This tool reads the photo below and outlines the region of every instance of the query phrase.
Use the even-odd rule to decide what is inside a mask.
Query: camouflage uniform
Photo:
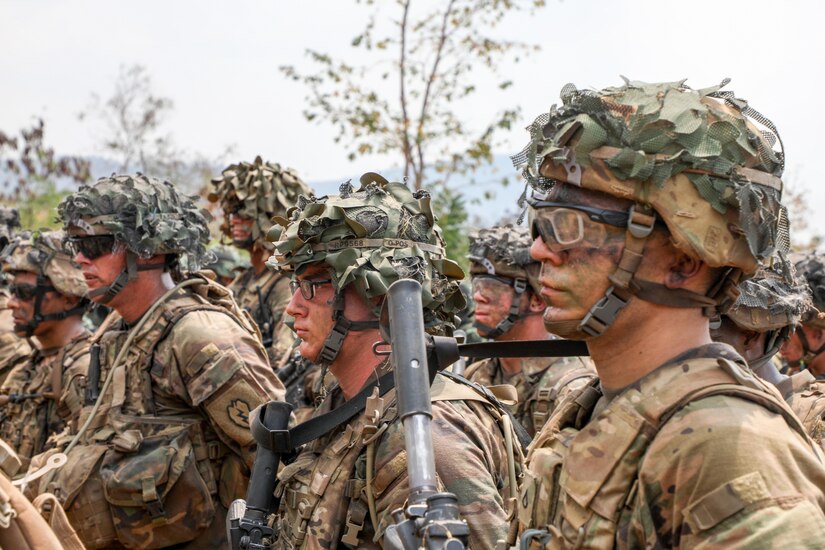
[[[264,161],[258,155],[252,163],[243,162],[228,166],[220,176],[212,180],[213,190],[208,197],[210,201],[220,203],[224,216],[221,228],[224,236],[232,238],[230,216],[234,214],[252,221],[250,243],[234,243],[243,248],[272,250],[272,245],[264,238],[273,225],[273,218],[285,216],[287,210],[298,202],[300,196],[312,196],[312,191],[298,176],[294,170]],[[229,287],[234,293],[236,301],[250,314],[261,330],[271,366],[278,371],[290,363],[296,337],[285,321],[284,310],[291,296],[288,278],[267,269],[258,274],[253,265],[240,274]],[[316,377],[320,371],[317,367],[311,366],[300,376],[288,377],[287,397],[302,417],[310,416],[314,406],[313,402],[304,396],[305,376]]]
[[[342,290],[351,283],[377,317],[380,306],[370,299],[385,294],[390,283],[408,276],[422,283],[425,327],[432,333],[450,333],[455,312],[464,306],[458,284],[464,273],[455,263],[444,257],[440,228],[434,223],[427,192],[412,193],[401,183],[389,183],[378,174],[364,174],[358,192],[344,184],[340,195],[309,202],[294,210],[268,264],[285,271],[299,271],[306,266],[319,265],[328,268],[336,294],[333,315],[336,322],[320,356],[333,363],[338,353],[336,333],[344,339],[350,330],[359,330],[344,315]],[[409,494],[402,422],[397,417],[394,390],[377,401],[371,401],[361,414],[304,447],[296,459],[281,470],[276,494],[282,496],[272,548],[380,548],[384,531],[393,521],[389,514],[404,503]],[[503,431],[509,429],[509,417],[478,388],[439,374],[431,388],[436,469],[443,487],[457,495],[461,514],[470,526],[470,548],[493,549],[497,540],[506,538],[521,459],[521,449],[504,445]],[[344,402],[339,389],[332,389],[316,414],[331,410]],[[377,375],[390,367],[385,363],[379,366]],[[375,508],[370,512],[370,496],[374,498]]]
[[[7,306],[9,295],[6,277],[2,276],[0,280],[0,385],[4,381],[14,363],[20,358],[27,356],[32,352],[27,340],[19,337],[14,332],[12,313]],[[14,229],[20,226],[18,210],[0,206],[0,252],[10,242],[14,234]]]
[[[87,399],[79,420],[81,432],[69,434],[68,463],[51,476],[40,478],[40,490],[56,493],[87,548],[120,547],[139,548],[224,548],[226,544],[223,516],[230,501],[244,494],[254,448],[248,424],[248,412],[260,403],[283,397],[283,388],[270,369],[256,329],[225,288],[195,274],[160,299],[131,327],[113,312],[93,337],[93,358],[97,353],[100,372],[99,399]],[[193,272],[205,258],[206,220],[189,199],[178,195],[171,184],[140,175],[108,177],[65,198],[58,209],[70,235],[112,235],[126,247],[126,255],[138,253],[147,256],[164,254],[183,259]]]
[[[529,474],[522,485],[519,519],[532,547],[562,548],[711,547],[818,547],[825,536],[825,472],[821,454],[776,390],[753,375],[733,349],[720,343],[695,348],[670,360],[629,386],[603,396],[597,381],[563,401],[532,444],[528,455]],[[628,82],[623,87],[584,92],[568,84],[562,91],[563,105],[540,118],[530,127],[532,141],[515,160],[538,193],[531,195],[531,226],[549,243],[537,222],[553,211],[555,195],[542,193],[561,182],[635,201],[627,216],[624,249],[609,282],[613,285],[581,321],[546,321],[547,329],[578,338],[596,338],[607,330],[628,300],[639,299],[676,307],[702,308],[708,317],[732,304],[739,273],[751,274],[778,249],[787,249],[786,214],[780,202],[783,154],[772,150],[775,129],[771,122],[719,86],[693,92],[681,83],[655,84]],[[654,282],[639,280],[635,272],[657,218],[665,223],[675,246],[712,267],[731,267],[706,296],[682,289],[677,294]],[[552,538],[530,531],[526,528],[546,528]],[[750,116],[761,122],[759,129],[749,121]]]
[[[505,372],[497,358],[485,359],[467,366],[463,375],[468,379],[486,386],[509,384],[516,388],[519,403],[510,406],[511,411],[530,435],[534,436],[551,414],[559,400],[570,391],[584,386],[596,373],[589,358],[523,358],[521,370],[512,376]],[[495,327],[481,327],[486,334],[498,339],[525,315],[519,310],[523,291],[533,292],[539,295],[541,288],[537,278],[541,264],[529,257],[531,241],[527,228],[508,226],[500,226],[471,233],[469,237],[471,273],[474,278],[491,276],[506,282],[514,288],[512,306],[508,316]]]
[[[61,432],[69,425],[75,423],[82,404],[81,397],[89,361],[89,333],[85,330],[61,348],[48,350],[39,348],[17,359],[0,389],[0,393],[13,399],[0,408],[0,437],[12,447],[20,458],[24,468],[28,467],[31,457],[44,451],[50,436]],[[87,289],[82,273],[62,249],[63,232],[48,232],[24,239],[19,236],[2,259],[4,272],[12,274],[16,272],[33,272],[62,294],[83,297]],[[85,308],[85,298],[73,314],[79,317]]]

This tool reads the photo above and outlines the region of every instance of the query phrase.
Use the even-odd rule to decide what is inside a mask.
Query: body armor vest
[[[188,404],[167,385],[169,364],[155,355],[158,346],[184,316],[195,311],[210,311],[229,316],[251,334],[258,334],[249,317],[239,310],[225,288],[205,280],[191,292],[179,291],[162,304],[139,330],[120,364],[112,365],[131,330],[105,330],[93,338],[101,344],[101,381],[113,370],[111,386],[99,397],[102,403],[79,445],[69,455],[69,460],[46,489],[56,494],[67,510],[69,518],[88,548],[102,548],[117,541],[131,548],[160,548],[193,540],[213,522],[222,461],[229,451],[199,412]],[[92,409],[86,406],[80,421],[81,426]]]
[[[520,530],[549,527],[551,537],[548,543],[536,537],[529,548],[613,548],[617,543],[617,536],[629,521],[629,510],[638,486],[638,471],[648,447],[668,420],[687,405],[711,396],[726,395],[754,402],[783,417],[791,428],[808,441],[800,422],[774,389],[734,362],[725,359],[703,358],[682,361],[675,367],[684,370],[674,383],[667,370],[651,373],[641,381],[642,391],[631,387],[616,397],[593,418],[591,416],[601,395],[597,379],[568,399],[558,408],[531,446],[528,458],[529,470],[521,489],[519,517]],[[616,452],[588,453],[596,437],[599,446]],[[610,431],[601,430],[601,419],[610,418]],[[586,425],[595,429],[583,430]]]

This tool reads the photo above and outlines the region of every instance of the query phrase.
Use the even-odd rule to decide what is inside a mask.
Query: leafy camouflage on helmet
[[[774,142],[781,142],[773,124],[732,93],[719,91],[728,82],[727,78],[720,85],[700,90],[692,90],[683,82],[651,84],[627,80],[625,85],[597,91],[579,90],[570,83],[561,90],[563,105],[540,117],[529,127],[531,142],[513,161],[533,187],[543,192],[557,180],[652,206],[668,226],[677,246],[696,255],[713,267],[732,266],[751,273],[777,249],[788,250],[787,215],[781,201],[784,153],[772,150]]]
[[[516,279],[526,279],[537,294],[541,291],[541,286],[538,280],[541,264],[530,257],[530,249],[532,242],[529,229],[525,227],[509,225],[482,229],[472,232],[469,236],[469,252],[468,257],[471,261],[470,274],[491,274]]]
[[[380,175],[368,173],[361,177],[361,187],[355,192],[349,183],[342,185],[340,195],[302,200],[289,214],[289,219],[274,218],[280,226],[272,227],[269,237],[275,244],[275,253],[267,263],[271,269],[299,272],[308,265],[320,263],[329,266],[336,292],[351,284],[366,301],[385,294],[392,283],[401,278],[413,278],[422,284],[426,323],[428,327],[452,325],[454,315],[464,307],[464,301],[458,285],[465,275],[458,264],[445,257],[443,237],[432,212],[429,192],[419,191],[414,194],[402,183],[390,183]]]
[[[133,175],[114,175],[99,179],[94,185],[84,185],[76,192],[66,197],[58,206],[58,215],[64,223],[64,227],[70,235],[112,235],[134,253],[144,258],[160,254],[173,254],[185,259],[187,269],[194,271],[212,258],[206,247],[210,237],[207,222],[212,216],[195,205],[194,198],[179,194],[172,183],[137,173]]]
[[[84,277],[78,265],[73,262],[69,254],[63,247],[65,236],[64,231],[49,231],[30,234],[26,233],[17,237],[4,256],[0,259],[3,271],[7,273],[20,272],[30,272],[48,278],[52,285],[62,294],[82,297],[86,295],[87,287]]]
[[[810,292],[812,301],[812,305],[805,314],[803,320],[804,324],[825,328],[825,256],[820,253],[810,253],[799,258],[795,258],[795,267],[799,275],[806,283]]]
[[[5,246],[14,237],[14,229],[20,227],[20,220],[18,210],[13,208],[0,206],[0,247]]]
[[[794,267],[783,255],[777,255],[770,266],[759,268],[754,276],[739,285],[740,294],[733,306],[725,313],[736,325],[745,330],[764,332],[782,329],[786,327],[795,327],[812,308],[811,296],[804,279],[798,276]]]
[[[220,245],[209,248],[215,257],[214,261],[205,265],[204,267],[213,271],[220,277],[225,278],[234,278],[237,274],[239,270],[244,270],[249,267],[249,260],[242,258],[235,247]]]
[[[214,189],[207,198],[212,202],[220,202],[225,215],[221,228],[224,235],[231,236],[229,216],[233,213],[255,221],[252,231],[253,240],[262,241],[272,224],[271,220],[273,216],[284,216],[287,210],[296,204],[300,195],[310,196],[312,192],[311,188],[301,180],[292,168],[282,168],[280,164],[265,162],[258,155],[252,163],[242,162],[230,165],[222,171],[222,175],[211,180]]]

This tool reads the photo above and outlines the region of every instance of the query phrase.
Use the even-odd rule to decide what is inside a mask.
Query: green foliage
[[[440,185],[433,193],[433,209],[439,225],[442,229],[447,256],[461,266],[465,273],[469,273],[469,263],[467,256],[469,248],[468,233],[468,221],[469,217],[465,198],[459,193],[444,185]]]
[[[33,229],[46,228],[56,230],[63,225],[57,221],[57,206],[63,198],[70,194],[70,190],[59,191],[53,181],[47,181],[36,184],[27,200],[16,202],[9,201],[7,205],[18,209],[22,228]]]
[[[379,9],[391,4],[366,1],[377,9],[363,31],[352,39],[349,46],[367,55],[371,60],[359,66],[353,66],[322,52],[308,50],[307,55],[316,65],[315,72],[301,73],[293,65],[279,68],[289,78],[306,86],[309,92],[304,114],[307,120],[334,126],[336,132],[335,141],[347,145],[349,159],[372,154],[400,154],[404,160],[404,176],[410,179],[415,189],[421,189],[427,178],[427,186],[446,182],[452,174],[471,173],[490,163],[498,132],[509,128],[519,116],[519,110],[505,110],[495,114],[479,133],[455,115],[454,105],[477,93],[481,67],[498,77],[498,67],[518,62],[521,54],[536,50],[535,46],[497,37],[493,33],[508,12],[543,7],[544,1],[492,0],[447,0],[415,12],[412,0],[400,0],[392,4],[393,14],[377,25]],[[502,78],[498,88],[507,89],[513,82]]]

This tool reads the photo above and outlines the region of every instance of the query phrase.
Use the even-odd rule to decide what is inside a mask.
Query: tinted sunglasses
[[[36,285],[16,284],[12,284],[8,286],[11,293],[16,299],[23,301],[28,301],[34,299],[38,293],[38,289],[42,289],[43,291],[54,290],[54,287],[47,285]]]
[[[115,242],[114,236],[110,235],[93,235],[89,236],[80,236],[70,237],[66,239],[66,249],[74,256],[81,254],[87,259],[92,260],[108,254],[112,253]]]

